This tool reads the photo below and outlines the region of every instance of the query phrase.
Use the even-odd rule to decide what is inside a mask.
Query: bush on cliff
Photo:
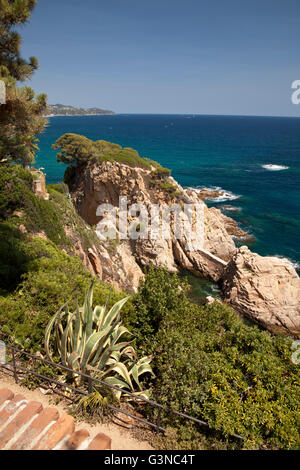
[[[245,447],[296,448],[300,446],[300,402],[300,382],[299,365],[292,364],[291,357],[292,351],[290,339],[275,336],[252,325],[248,325],[228,306],[218,304],[202,307],[193,304],[187,297],[187,285],[175,275],[171,275],[164,269],[155,270],[150,268],[146,278],[134,300],[135,312],[126,318],[129,325],[134,328],[144,354],[154,354],[153,366],[156,378],[153,384],[153,397],[159,402],[167,404],[175,409],[208,422],[212,428],[219,430],[226,435],[236,433],[245,437]],[[178,448],[178,441],[184,448],[201,448],[203,441],[203,428],[195,426],[166,413],[163,419],[163,425],[176,428],[177,442],[173,445]]]
[[[26,192],[31,190],[33,178],[30,172],[23,170],[21,166],[16,165],[0,164],[0,217],[4,217],[12,214],[13,211],[21,207]]]
[[[122,148],[120,145],[102,140],[97,141],[93,141],[83,136],[71,133],[66,133],[58,139],[52,147],[56,150],[59,150],[57,157],[57,161],[72,166],[80,166],[96,162],[101,163],[106,161],[123,163],[139,167],[150,168],[153,166],[161,168],[159,164],[146,158],[141,157],[136,150],[129,148]]]
[[[66,245],[67,241],[61,220],[51,201],[47,201],[35,196],[32,191],[32,175],[28,170],[24,170],[18,165],[1,165],[0,182],[0,217],[3,220],[10,218],[10,222],[15,222],[19,224],[23,223],[29,232],[44,232],[48,238],[57,244]],[[17,220],[13,218],[15,210],[19,212]]]

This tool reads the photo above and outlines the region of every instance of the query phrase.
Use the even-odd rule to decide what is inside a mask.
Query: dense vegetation
[[[54,149],[59,150],[57,157],[57,161],[70,165],[75,165],[79,166],[88,164],[90,162],[96,162],[101,163],[105,161],[125,163],[130,165],[148,168],[155,166],[160,168],[159,164],[146,158],[140,157],[137,151],[131,148],[122,148],[120,145],[102,140],[97,141],[93,141],[84,136],[71,133],[67,133],[60,137],[53,146]]]
[[[169,405],[176,409],[208,422],[212,428],[222,431],[226,435],[236,433],[245,437],[245,447],[299,448],[300,444],[300,380],[299,367],[291,362],[291,341],[285,338],[272,336],[269,332],[261,330],[256,325],[247,325],[230,307],[218,304],[201,307],[194,304],[187,297],[187,284],[175,275],[171,275],[164,269],[155,270],[150,268],[144,284],[140,287],[139,292],[133,301],[134,314],[126,318],[130,328],[135,331],[139,345],[143,348],[143,352],[154,356],[153,365],[156,379],[153,385],[153,397],[158,401]],[[198,448],[214,445],[204,439],[201,429],[176,420],[167,412],[162,423],[171,427],[178,426],[172,435],[175,439],[172,444],[178,448],[179,443],[185,448]],[[220,441],[215,445],[222,447]]]
[[[0,151],[1,159],[5,158],[22,164],[25,166],[33,163],[38,141],[36,135],[41,133],[46,123],[43,114],[46,108],[46,94],[36,96],[33,90],[28,86],[18,87],[18,83],[29,79],[38,67],[38,60],[33,56],[27,61],[21,57],[21,35],[15,30],[28,21],[36,4],[36,0],[0,0],[0,78],[6,85],[6,103],[0,106]]]

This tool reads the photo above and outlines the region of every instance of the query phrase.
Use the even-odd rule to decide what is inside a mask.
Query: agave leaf
[[[74,370],[78,370],[79,366],[80,354],[77,353],[79,352],[74,351],[68,356],[67,363],[69,368]]]
[[[90,285],[84,300],[84,320],[86,324],[86,336],[88,337],[91,335],[92,331],[93,311],[92,307],[93,297],[93,292],[95,281],[96,280],[93,280]]]
[[[125,348],[130,344],[132,343],[130,342],[123,342],[121,343],[116,344],[112,346],[111,347],[112,351],[121,351],[119,352],[123,355]]]
[[[107,315],[108,307],[111,295],[111,290],[110,288],[109,292],[105,306],[101,307],[103,308],[103,312],[100,313],[104,313],[99,316],[97,324],[97,328],[99,329],[103,329],[104,326],[103,325],[106,315]]]
[[[122,362],[119,362],[117,363],[110,369],[120,375],[128,385],[131,390],[134,390],[131,380],[130,375],[127,368],[126,367]]]
[[[108,346],[110,346],[110,339],[115,327],[115,325],[108,325],[104,331],[106,332],[104,340],[99,345],[98,350],[93,360],[93,365],[97,367],[100,370],[102,366],[103,368],[103,363],[102,359],[105,352]]]
[[[65,366],[67,366],[68,349],[68,342],[70,329],[72,325],[73,317],[77,314],[72,314],[74,315],[68,315],[69,320],[67,325],[62,336],[61,343],[61,356],[62,364]]]
[[[106,377],[104,380],[104,382],[109,384],[115,386],[122,388],[128,388],[128,384],[124,381],[121,380],[116,377],[110,376],[111,377]]]
[[[141,386],[139,380],[139,374],[137,364],[133,364],[135,365],[131,368],[130,373],[132,376],[134,380],[138,386],[141,391]]]
[[[103,324],[103,327],[105,327],[109,324],[112,323],[115,318],[119,315],[120,311],[125,303],[127,302],[130,297],[131,296],[125,297],[127,298],[122,299],[115,304],[114,305],[110,310],[105,317]]]
[[[112,292],[112,290],[110,287],[109,292],[105,306],[104,312],[106,313],[108,311],[108,307],[110,300]]]
[[[101,353],[102,346],[109,338],[110,333],[112,329],[108,326],[105,330],[98,332],[94,332],[88,339],[86,343],[85,349],[82,360],[82,368],[84,369],[86,364],[91,360],[92,356],[98,348]],[[95,357],[93,363],[97,361]]]
[[[140,376],[146,373],[150,373],[154,378],[155,376],[155,374],[154,374],[152,369],[150,365],[148,364],[137,364],[138,371],[138,375]]]
[[[46,328],[45,333],[44,345],[47,357],[51,359],[52,359],[52,356],[49,345],[50,343],[50,337],[53,327],[57,321],[59,321],[65,307],[68,303],[70,301],[67,301],[56,313],[50,320]]]
[[[115,377],[107,377],[104,381],[109,384],[120,388],[121,389],[128,389],[128,385],[126,383],[119,379]],[[123,392],[112,389],[112,391],[117,400],[120,401],[122,394],[122,393]]]
[[[112,351],[109,356],[109,357],[106,362],[106,365],[109,366],[114,365],[115,363],[120,361],[120,358],[121,356],[119,351]]]
[[[130,334],[128,330],[128,329],[123,326],[120,326],[114,330],[112,334],[112,345],[113,345],[118,342],[121,337],[125,334],[127,333]]]
[[[96,306],[93,313],[94,319],[95,325],[96,323],[96,328],[97,330],[101,329],[100,326],[102,324],[105,312],[105,307],[103,306]]]
[[[73,348],[76,352],[77,351],[82,333],[82,326],[81,317],[78,305],[78,301],[76,307],[75,323],[74,326],[74,339]]]
[[[135,392],[135,395],[143,397],[149,400],[150,394],[150,390],[142,390],[144,391]]]
[[[105,336],[105,332],[96,332],[92,333],[88,339],[87,339],[82,358],[81,366],[84,371],[86,365],[90,362],[91,357],[96,350],[99,343],[102,338],[103,340],[103,336]]]
[[[121,351],[121,355],[125,355],[126,353],[126,355],[130,354],[133,357],[137,359],[137,355],[133,347],[131,346],[129,346],[125,348]],[[126,343],[129,344],[131,343]],[[123,344],[125,344],[124,342]]]
[[[107,362],[110,358],[111,354],[111,352],[110,348],[107,348],[103,350],[101,355],[96,365],[98,371],[99,371],[103,374],[101,375],[105,375],[105,366],[107,366]]]

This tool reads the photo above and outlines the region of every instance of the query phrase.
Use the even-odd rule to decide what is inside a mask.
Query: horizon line
[[[47,118],[60,117],[100,117],[98,116],[105,117],[111,117],[119,115],[128,116],[200,116],[221,117],[245,117],[278,118],[283,118],[300,119],[300,114],[299,116],[277,115],[267,115],[245,114],[218,114],[196,113],[136,113],[134,112],[130,113],[120,112],[116,112],[112,111],[113,114],[103,114],[81,115],[80,114],[74,115],[54,115],[46,116]],[[93,109],[91,108],[83,108],[86,109]]]

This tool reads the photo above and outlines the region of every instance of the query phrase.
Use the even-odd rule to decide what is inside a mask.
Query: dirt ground
[[[100,424],[92,425],[86,422],[76,421],[76,430],[85,429],[89,431],[91,436],[95,436],[101,431],[112,439],[112,450],[154,450],[147,441],[138,440],[133,436],[131,430],[116,424]],[[39,401],[45,407],[56,407],[60,413],[66,413],[68,410],[68,405],[64,400],[58,404],[53,404],[53,395],[44,395],[38,388],[33,391],[15,383],[13,378],[6,373],[0,372],[0,389],[6,388],[10,389],[13,393],[22,393],[28,400],[35,401]],[[132,427],[129,423],[128,428]]]

